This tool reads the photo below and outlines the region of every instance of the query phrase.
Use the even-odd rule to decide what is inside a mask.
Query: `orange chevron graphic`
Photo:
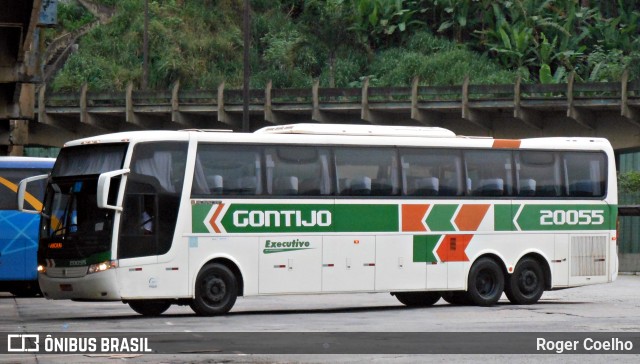
[[[219,215],[223,209],[224,208],[224,204],[219,204],[217,208],[209,222],[213,229],[216,233],[221,233],[221,231],[217,224],[216,225],[216,221]]]
[[[474,235],[470,234],[453,234],[451,235],[445,235],[436,252],[442,262],[460,262],[469,261],[469,259],[465,252],[466,249]]]
[[[429,204],[425,205],[403,204],[402,207],[402,213],[401,217],[402,223],[402,231],[415,232],[426,231],[424,224],[424,220],[426,213],[430,206]]]
[[[461,207],[454,221],[456,225],[460,231],[477,231],[480,224],[484,218],[491,204],[465,204],[461,206]]]

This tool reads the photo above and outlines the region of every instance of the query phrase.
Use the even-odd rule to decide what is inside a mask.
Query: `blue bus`
[[[35,296],[41,293],[37,280],[37,262],[38,230],[41,215],[19,212],[17,202],[18,184],[22,179],[39,175],[48,174],[56,159],[51,158],[17,157],[0,157],[0,291],[7,291],[17,296]],[[40,212],[47,180],[41,179],[29,184],[25,196],[26,203],[31,208]]]

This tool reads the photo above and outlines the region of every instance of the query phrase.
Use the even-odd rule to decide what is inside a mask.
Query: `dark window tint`
[[[604,196],[606,188],[606,174],[605,155],[601,153],[579,152],[565,152],[564,159],[567,178],[568,192],[569,196],[574,197],[600,197]]]
[[[467,174],[466,185],[468,193],[473,196],[507,196],[511,195],[513,183],[511,163],[511,151],[495,150],[470,150],[464,152]]]
[[[119,258],[126,258],[164,254],[170,249],[175,229],[178,213],[186,163],[187,143],[174,142],[138,143],[134,150],[131,163],[131,172],[128,176],[123,209],[120,232]]]
[[[258,147],[235,145],[236,146],[222,145],[200,144],[198,147],[192,187],[192,195],[222,195],[226,196],[241,195],[262,195],[262,184],[261,151]]]
[[[335,148],[336,169],[339,195],[356,196],[370,195],[375,196],[387,196],[398,195],[400,190],[399,185],[398,167],[395,148]]]
[[[560,153],[548,151],[519,151],[515,154],[517,169],[517,195],[524,197],[556,197],[563,196],[562,170],[561,165]]]
[[[123,143],[121,144],[87,145],[71,147],[61,149],[52,172],[52,176],[56,177],[100,174],[104,172],[121,169],[122,167],[126,151],[128,144]]]
[[[330,155],[327,148],[288,146],[270,147],[265,149],[267,193],[273,195],[301,195],[310,196],[331,195],[332,187],[329,164],[330,160]]]
[[[403,189],[405,195],[416,196],[458,196],[463,194],[462,171],[461,155],[458,151],[431,149],[401,149],[402,181]]]

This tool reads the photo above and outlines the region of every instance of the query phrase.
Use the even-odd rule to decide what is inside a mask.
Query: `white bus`
[[[461,137],[441,128],[354,125],[300,124],[265,128],[251,134],[193,130],[128,132],[91,137],[67,143],[60,153],[49,179],[42,213],[38,256],[40,285],[46,299],[121,300],[143,315],[160,315],[173,304],[190,305],[199,316],[228,313],[239,296],[365,292],[389,292],[407,306],[430,306],[442,298],[453,304],[493,305],[504,293],[513,304],[534,304],[545,290],[608,282],[617,279],[617,192],[614,153],[608,140],[597,138],[545,138],[514,140]]]

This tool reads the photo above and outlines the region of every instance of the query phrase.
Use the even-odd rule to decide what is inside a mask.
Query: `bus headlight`
[[[114,261],[107,261],[95,264],[90,265],[88,269],[88,273],[87,274],[95,273],[104,271],[117,267],[117,263],[114,259]]]
[[[46,266],[42,265],[38,265],[37,268],[37,272],[40,273],[45,273],[47,269],[46,270]]]

